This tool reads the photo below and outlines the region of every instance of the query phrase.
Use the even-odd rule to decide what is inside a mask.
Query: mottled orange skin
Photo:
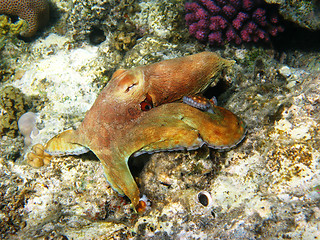
[[[164,104],[145,113],[136,121],[136,125],[127,133],[123,137],[123,142],[127,142],[122,148],[121,152],[150,152],[178,148],[189,148],[194,149],[204,144],[216,149],[225,149],[232,148],[243,139],[245,131],[245,124],[235,115],[231,112],[221,107],[212,105],[212,109],[215,113],[204,112],[186,104],[177,102]]]
[[[102,162],[107,180],[118,193],[128,195],[134,207],[139,205],[139,190],[130,172],[127,162],[129,157],[137,151],[150,151],[201,146],[205,140],[212,147],[225,147],[232,146],[244,137],[244,129],[239,119],[229,111],[218,107],[216,115],[204,112],[182,103],[170,103],[181,99],[185,95],[197,94],[211,84],[211,78],[215,76],[224,68],[230,66],[233,62],[221,58],[210,52],[205,52],[185,57],[163,61],[158,63],[126,70],[121,69],[115,72],[107,86],[103,89],[78,129],[66,131],[50,140],[46,147],[46,151],[52,155],[64,153],[69,154],[75,154],[82,147],[89,148]],[[153,108],[149,111],[143,111],[140,104],[145,101],[148,96],[148,101],[152,101]]]

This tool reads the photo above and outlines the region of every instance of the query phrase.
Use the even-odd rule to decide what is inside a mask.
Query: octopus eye
[[[141,110],[144,111],[148,111],[152,109],[153,108],[153,104],[151,96],[148,94],[147,94],[145,99],[144,101],[140,103]]]
[[[148,111],[152,109],[152,105],[144,101],[140,103],[141,109],[143,111]]]

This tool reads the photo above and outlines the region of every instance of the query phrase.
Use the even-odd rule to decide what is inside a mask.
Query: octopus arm
[[[45,147],[45,152],[53,156],[77,155],[79,155],[87,152],[91,150],[90,149],[80,144],[79,144],[77,140],[78,136],[77,132],[74,130],[67,130],[57,135],[48,141]]]

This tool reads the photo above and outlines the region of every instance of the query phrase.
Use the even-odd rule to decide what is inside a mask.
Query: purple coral
[[[187,13],[185,17],[186,23],[188,25],[190,34],[202,42],[208,42],[211,44],[224,45],[225,42],[233,42],[240,45],[243,42],[257,42],[260,40],[266,42],[270,41],[270,35],[275,36],[284,30],[282,26],[279,23],[279,18],[276,12],[262,0],[198,0],[185,3],[185,9]]]

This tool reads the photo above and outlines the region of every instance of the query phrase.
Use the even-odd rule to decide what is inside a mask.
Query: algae
[[[27,29],[27,24],[24,20],[20,20],[16,22],[11,22],[10,18],[8,16],[4,15],[0,15],[0,50],[5,46],[6,42],[9,39],[13,40],[12,39],[17,37],[19,34]]]
[[[0,116],[0,136],[5,135],[9,136],[10,137],[15,137],[17,136],[18,128],[17,122],[19,118],[22,114],[26,112],[26,110],[27,102],[23,93],[18,89],[11,86],[7,86],[2,89],[0,97],[0,107],[4,110]]]

